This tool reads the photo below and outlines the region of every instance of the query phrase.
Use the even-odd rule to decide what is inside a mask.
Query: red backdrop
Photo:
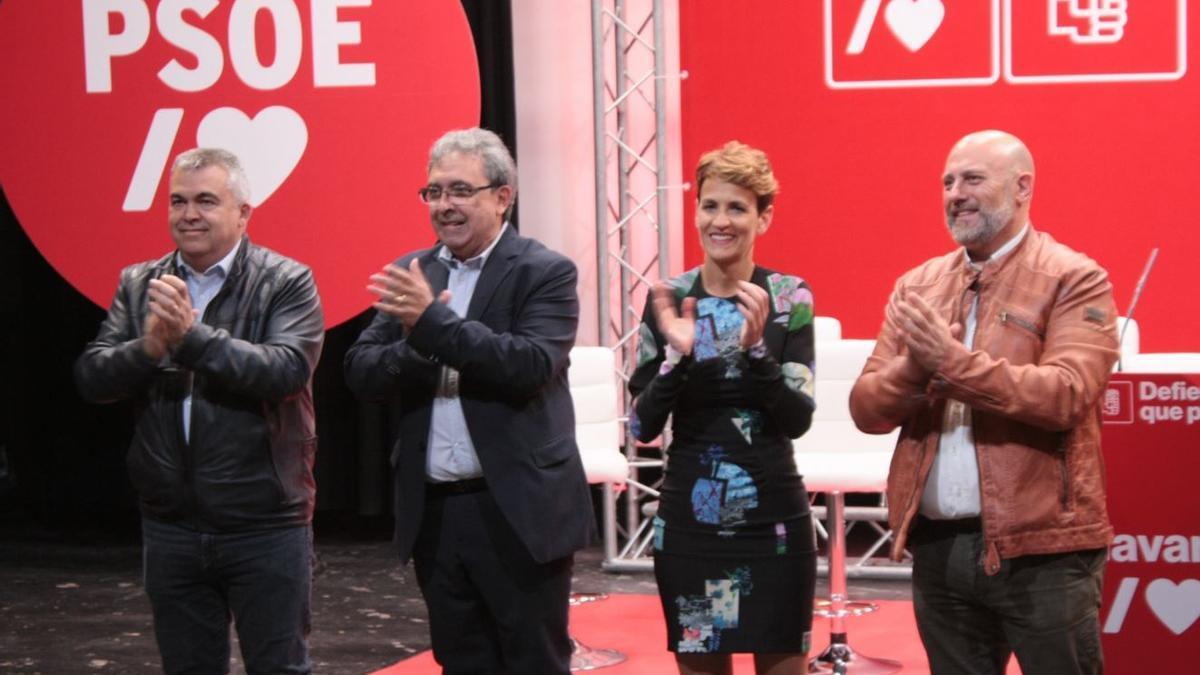
[[[735,138],[767,150],[782,184],[774,224],[755,252],[759,263],[804,276],[813,285],[818,313],[840,318],[847,337],[875,337],[894,278],[923,260],[953,248],[941,212],[940,177],[948,148],[967,131],[997,127],[1018,134],[1033,151],[1038,168],[1032,222],[1063,242],[1090,255],[1110,271],[1119,308],[1125,312],[1151,248],[1162,248],[1135,315],[1141,323],[1142,351],[1200,351],[1200,301],[1193,272],[1200,247],[1200,227],[1192,205],[1200,177],[1200,84],[1180,66],[1196,64],[1191,53],[1181,62],[1183,1],[1131,2],[1117,41],[1104,42],[1119,16],[1064,17],[1052,35],[1047,4],[1090,6],[1079,0],[1011,0],[900,0],[882,0],[860,53],[846,53],[862,12],[873,0],[757,0],[751,4],[681,0],[681,65],[690,74],[682,87],[683,163],[689,175],[700,153]],[[685,264],[696,265],[702,257],[691,219],[695,192],[686,194]],[[1195,13],[1186,22],[1195,34]],[[1003,55],[1012,53],[1010,73]]]

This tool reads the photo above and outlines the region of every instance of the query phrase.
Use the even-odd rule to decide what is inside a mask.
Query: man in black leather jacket
[[[223,150],[194,149],[177,156],[171,171],[169,224],[178,249],[159,259],[131,265],[122,271],[118,290],[98,334],[75,363],[76,382],[84,398],[97,403],[133,398],[137,403],[136,427],[126,461],[143,513],[144,582],[153,609],[156,638],[166,672],[228,672],[230,618],[234,619],[247,672],[310,673],[307,640],[311,617],[312,515],[316,495],[312,471],[316,442],[311,382],[323,341],[323,313],[311,271],[299,263],[250,242],[244,233],[251,211],[247,181],[237,157]]]

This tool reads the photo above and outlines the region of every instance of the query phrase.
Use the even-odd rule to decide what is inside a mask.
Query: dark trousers
[[[1100,674],[1103,670],[1099,617],[1105,553],[1103,549],[1044,555],[1030,555],[1002,561],[998,574],[986,576],[982,563],[984,548],[978,519],[944,522],[919,518],[909,542],[913,557],[913,599],[918,628],[934,675],[1004,673],[1009,656],[1015,653],[1023,675]]]
[[[429,497],[413,555],[418,581],[429,611],[431,639],[435,658],[447,674],[494,673],[551,675],[569,672],[571,645],[567,629],[569,597],[573,555],[545,563],[536,563],[502,515],[490,493],[485,490],[468,494]]]
[[[311,673],[306,639],[311,626],[311,594],[313,551],[311,526],[304,526],[231,534],[209,534],[149,519],[143,519],[144,584],[152,606],[156,639],[166,673],[228,673],[230,657],[230,621],[234,623],[247,673]]]

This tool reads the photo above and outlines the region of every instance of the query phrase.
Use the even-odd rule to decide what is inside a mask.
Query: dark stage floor
[[[96,529],[53,531],[8,523],[0,523],[0,665],[0,673],[159,673],[148,602],[140,588],[140,551],[136,532],[115,533]],[[426,614],[411,569],[400,569],[383,525],[348,525],[318,519],[316,531],[317,567],[314,586],[314,624],[310,642],[317,673],[343,674],[372,672],[428,648]],[[616,574],[601,571],[602,552],[595,547],[577,556],[574,588],[579,592],[655,593],[654,579],[650,573]],[[850,581],[851,598],[909,599],[908,581]],[[825,594],[825,579],[818,581],[818,598]],[[233,673],[243,672],[235,657]]]

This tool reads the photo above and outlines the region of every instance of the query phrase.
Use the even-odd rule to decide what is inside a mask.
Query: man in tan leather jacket
[[[896,560],[907,546],[913,554],[914,610],[933,673],[1001,673],[1014,651],[1023,673],[1099,673],[1103,669],[1098,618],[1105,549],[1113,536],[1106,511],[1098,400],[1117,356],[1116,311],[1107,273],[1093,261],[1034,229],[1028,220],[1034,182],[1033,159],[1021,140],[1003,131],[981,131],[964,137],[950,150],[943,178],[943,197],[949,233],[962,248],[924,263],[898,279],[876,347],[851,393],[851,412],[859,429],[872,434],[902,427],[889,474],[888,499]]]

